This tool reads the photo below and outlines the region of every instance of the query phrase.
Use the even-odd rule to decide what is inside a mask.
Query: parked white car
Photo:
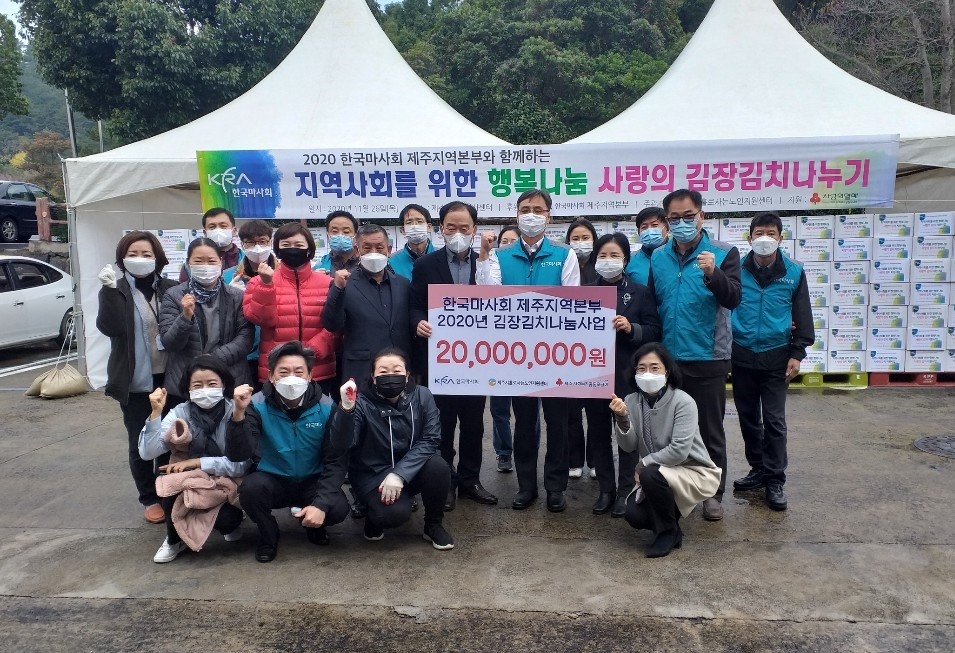
[[[0,348],[54,339],[61,345],[65,339],[73,318],[74,284],[71,276],[42,261],[22,256],[0,256]]]

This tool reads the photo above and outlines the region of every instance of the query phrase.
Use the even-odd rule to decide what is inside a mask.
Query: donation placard
[[[501,286],[430,285],[428,295],[428,320],[433,330],[429,343],[429,388],[435,395],[478,395],[501,396],[603,398],[609,399],[614,389],[615,361],[615,333],[612,324],[616,311],[616,288],[610,287]]]

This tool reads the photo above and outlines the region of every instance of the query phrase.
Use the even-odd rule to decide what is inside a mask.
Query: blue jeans
[[[493,445],[497,456],[511,456],[513,452],[513,438],[511,426],[511,397],[503,396],[493,396],[489,398],[493,429]],[[535,438],[539,447],[540,437],[540,419],[539,414],[535,426]]]

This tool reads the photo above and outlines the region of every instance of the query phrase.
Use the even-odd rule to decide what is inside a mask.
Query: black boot
[[[682,544],[683,533],[678,524],[674,529],[665,531],[658,534],[653,542],[647,550],[646,555],[647,558],[654,558],[665,557],[675,549],[681,548]]]
[[[593,513],[600,515],[605,514],[610,511],[614,504],[615,497],[614,493],[605,492],[601,492],[593,506]]]

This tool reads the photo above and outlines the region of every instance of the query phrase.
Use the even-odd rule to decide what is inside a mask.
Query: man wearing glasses
[[[711,458],[723,471],[717,495],[703,502],[703,517],[712,522],[723,518],[722,499],[727,471],[726,438],[723,426],[726,397],[726,378],[731,369],[732,339],[731,312],[741,301],[740,255],[736,247],[711,239],[704,227],[703,199],[699,192],[682,189],[668,194],[662,201],[671,239],[652,254],[648,285],[656,297],[663,326],[663,343],[679,363],[684,376],[683,389],[696,401],[700,431]]]

